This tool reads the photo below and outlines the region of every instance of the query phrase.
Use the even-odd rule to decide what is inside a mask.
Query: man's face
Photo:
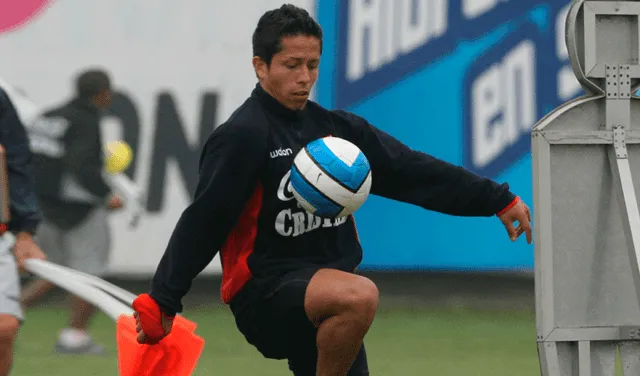
[[[304,35],[287,36],[281,39],[282,50],[274,55],[269,67],[258,57],[254,58],[254,65],[263,88],[286,107],[293,110],[302,109],[305,105],[311,90],[317,79],[321,51],[320,40],[316,37]]]
[[[106,109],[110,107],[112,100],[112,95],[111,90],[105,90],[100,93],[100,94],[96,95],[95,99],[95,103],[98,107],[102,109]]]

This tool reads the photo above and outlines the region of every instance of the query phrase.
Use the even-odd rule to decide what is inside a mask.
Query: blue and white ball
[[[299,152],[295,158],[291,170],[291,185],[293,194],[302,208],[315,215],[326,218],[338,218],[352,214],[363,204],[369,195],[372,179],[369,161],[358,147],[349,141],[336,137],[324,137],[310,143]]]

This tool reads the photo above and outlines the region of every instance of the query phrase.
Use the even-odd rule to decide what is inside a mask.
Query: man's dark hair
[[[281,42],[282,37],[299,35],[303,35],[316,37],[320,40],[321,52],[322,50],[322,38],[323,34],[320,25],[311,17],[307,11],[303,9],[290,4],[285,4],[279,8],[266,12],[259,20],[253,35],[253,56],[258,56],[269,65],[274,54],[278,53],[282,49]]]
[[[89,99],[98,94],[106,90],[111,90],[111,84],[109,76],[105,71],[98,69],[91,69],[83,72],[76,78],[76,93],[79,98],[85,99]]]

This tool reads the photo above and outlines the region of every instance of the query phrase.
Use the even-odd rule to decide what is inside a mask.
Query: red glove
[[[155,300],[149,294],[140,294],[134,301],[132,305],[134,310],[134,316],[136,319],[136,329],[138,333],[138,342],[142,344],[156,344],[171,332],[174,317],[164,314]]]

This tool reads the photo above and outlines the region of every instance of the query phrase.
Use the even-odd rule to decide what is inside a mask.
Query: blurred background
[[[101,66],[111,74],[117,93],[102,126],[105,140],[125,139],[132,147],[136,157],[127,173],[146,193],[144,214],[138,227],[130,226],[127,210],[111,214],[112,244],[109,266],[111,280],[133,292],[144,292],[177,220],[195,188],[199,153],[206,136],[246,99],[256,82],[251,63],[251,36],[260,15],[284,2],[271,0],[193,0],[177,1],[113,0],[98,2],[82,0],[18,0],[1,2],[0,17],[0,77],[43,108],[56,105],[72,96],[74,74],[88,67]],[[325,107],[351,110],[412,147],[510,185],[513,190],[532,206],[530,132],[533,124],[556,107],[582,94],[569,62],[563,35],[569,0],[289,0],[313,13],[325,31],[321,73],[312,98]],[[535,339],[533,249],[523,238],[512,244],[497,218],[458,218],[427,212],[419,208],[372,196],[355,216],[365,251],[361,272],[378,283],[382,295],[380,313],[367,339],[372,375],[539,375]],[[199,323],[198,333],[208,341],[195,375],[288,375],[286,363],[263,359],[238,333],[228,309],[219,303],[219,262],[217,257],[196,281],[186,300],[186,315]],[[63,293],[57,293],[29,312],[18,343],[15,375],[112,375],[116,373],[114,325],[105,315],[97,318],[93,325],[96,336],[110,345],[111,356],[62,358],[51,351],[58,329],[67,319]]]

